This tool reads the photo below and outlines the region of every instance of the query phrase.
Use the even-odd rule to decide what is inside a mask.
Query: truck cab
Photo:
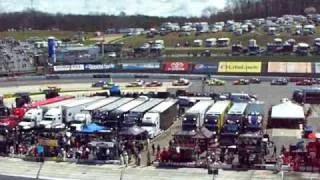
[[[138,112],[130,112],[124,115],[123,124],[122,122],[123,126],[124,127],[131,127],[141,122],[143,117],[143,114]]]
[[[143,118],[142,120],[141,127],[142,128],[148,132],[149,138],[153,138],[160,134],[163,131],[160,128],[160,117],[159,113],[146,113]]]
[[[245,126],[245,129],[248,131],[256,131],[261,129],[262,127],[262,122],[263,118],[262,114],[261,114],[258,112],[254,112],[249,114],[248,114],[247,118],[247,122]]]
[[[215,135],[217,133],[219,129],[218,129],[219,127],[218,126],[219,120],[220,122],[221,115],[217,114],[207,114],[205,117],[205,119],[204,124],[207,129],[214,132]]]
[[[198,119],[200,118],[199,115],[199,114],[190,113],[186,113],[183,119],[182,125],[182,129],[185,131],[187,131],[196,130],[198,126]]]
[[[89,124],[91,123],[92,119],[91,115],[88,113],[79,113],[75,115],[74,120],[73,119],[70,123],[70,127],[75,129],[76,131],[80,131],[83,127],[84,125]]]
[[[40,127],[44,127],[46,129],[50,129],[55,128],[59,129],[60,128],[64,128],[65,126],[63,122],[62,111],[62,107],[58,107],[60,108],[52,108],[48,110],[45,114],[43,119],[40,123]]]
[[[18,124],[21,129],[26,130],[34,128],[40,123],[43,117],[43,110],[41,108],[37,108],[35,109],[31,109],[26,112],[21,122]]]

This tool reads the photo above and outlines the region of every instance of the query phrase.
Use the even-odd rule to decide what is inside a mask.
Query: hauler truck
[[[128,112],[130,113],[125,114],[123,124],[122,122],[122,127],[131,127],[137,124],[140,125],[142,121],[144,114],[154,107],[158,105],[159,104],[165,100],[163,99],[155,98],[151,98],[150,100],[133,109]]]
[[[118,128],[118,129],[122,128],[121,126],[124,119],[124,118],[129,111],[138,106],[148,101],[149,99],[149,98],[145,96],[141,96],[128,103],[121,106],[109,113],[107,121],[107,127],[114,129]]]
[[[47,109],[56,108],[57,108],[65,104],[73,103],[77,100],[73,98],[72,99],[68,99],[66,100],[53,103],[42,106],[36,107],[38,108],[33,108],[27,111],[24,116],[22,120],[18,125],[20,129],[25,130],[33,129],[34,128],[38,127],[43,119],[44,114],[49,110]]]
[[[40,126],[45,128],[46,129],[57,129],[64,128],[66,124],[68,125],[74,118],[75,114],[79,113],[82,109],[91,104],[95,102],[104,98],[105,97],[100,97],[96,96],[98,97],[83,98],[71,103],[65,104],[57,108],[50,108],[44,115],[44,119],[40,122]]]
[[[255,101],[257,102],[252,102],[248,104],[248,106],[246,110],[246,118],[244,124],[244,128],[246,132],[256,132],[262,130],[262,126],[264,117],[264,102],[260,101]]]
[[[147,131],[150,138],[153,138],[160,134],[162,131],[168,129],[177,118],[178,116],[179,111],[178,106],[178,100],[174,99],[167,99],[154,107],[146,113],[144,115],[141,122],[140,126]]]
[[[106,125],[106,124],[108,117],[109,113],[114,110],[121,106],[134,100],[134,98],[121,98],[112,103],[105,106],[94,111],[92,115],[93,121],[94,122],[101,125]]]
[[[220,101],[216,102],[213,106],[212,105],[206,113],[205,115],[204,126],[205,127],[209,130],[213,132],[215,134],[219,134],[224,124],[225,116],[231,105],[231,101],[226,100],[224,101]]]
[[[182,130],[185,131],[189,131],[196,130],[197,128],[202,126],[203,124],[206,111],[213,105],[214,101],[212,100],[204,100],[198,102],[188,110],[186,112],[183,118],[182,125]]]
[[[242,130],[244,119],[245,121],[245,114],[248,103],[234,103],[229,110],[225,119],[225,123],[222,130],[221,129],[220,138],[220,146],[227,146],[236,145],[237,143],[238,137]]]
[[[105,106],[114,102],[119,99],[121,98],[117,97],[109,97],[96,102],[95,102],[81,110],[81,112],[76,114],[74,117],[74,118],[70,123],[71,128],[73,128],[78,131],[82,129],[83,125],[90,123],[91,123],[92,119],[92,114],[95,110]]]

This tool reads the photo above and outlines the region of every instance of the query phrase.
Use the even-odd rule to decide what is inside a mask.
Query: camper
[[[315,33],[316,31],[316,29],[314,25],[308,24],[310,25],[305,25],[303,28],[303,34],[306,35],[311,35]]]
[[[122,126],[123,127],[131,127],[137,124],[140,125],[142,122],[143,117],[145,113],[146,113],[151,109],[162,102],[165,99],[151,98],[150,100],[145,103],[140,105],[133,109],[129,111],[130,112],[124,115],[124,120]]]
[[[174,99],[167,99],[156,106],[143,115],[141,124],[141,128],[145,129],[147,131],[150,138],[153,138],[160,134],[162,131],[168,129],[176,119],[178,116],[178,103],[177,105],[178,100]]]
[[[230,38],[218,38],[216,43],[218,47],[225,47],[229,46],[230,42]]]
[[[208,47],[214,47],[216,44],[216,38],[209,38],[211,39],[206,39],[205,42],[205,46]]]
[[[230,107],[231,105],[231,101],[227,101],[227,100],[225,101],[220,101],[216,102],[213,106],[212,105],[209,109],[205,114],[204,127],[205,127],[209,130],[214,132],[214,134],[218,134],[223,126],[224,125],[225,115]]]
[[[203,40],[199,39],[195,40],[194,39],[193,43],[195,47],[199,47],[203,46]]]
[[[183,118],[182,125],[182,130],[185,131],[190,131],[195,130],[198,128],[196,127],[201,127],[203,124],[206,111],[213,105],[214,101],[213,100],[210,100],[206,101],[200,101],[196,103],[196,104],[186,111],[186,112]]]
[[[305,56],[309,55],[309,51],[310,47],[309,44],[305,43],[298,43],[296,49],[296,54],[300,56]]]

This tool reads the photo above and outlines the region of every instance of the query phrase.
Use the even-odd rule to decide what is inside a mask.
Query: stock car
[[[287,85],[288,84],[288,80],[285,78],[277,78],[279,79],[274,79],[271,81],[271,85]]]
[[[117,86],[117,84],[116,84],[111,81],[109,82],[104,85],[103,85],[102,89],[110,89],[115,86]]]
[[[206,81],[206,85],[207,84],[210,86],[222,86],[226,84],[226,82],[222,80],[216,79],[210,79]]]
[[[310,86],[314,84],[312,81],[313,80],[305,79],[304,80],[296,82],[296,85],[299,86]]]
[[[250,83],[250,81],[246,79],[238,79],[240,80],[233,81],[233,85],[249,85]]]
[[[156,81],[151,81],[153,82],[148,82],[144,85],[147,87],[161,87],[163,85],[162,82]]]
[[[95,87],[102,87],[108,83],[105,81],[98,81],[91,84],[93,85],[90,86]]]
[[[126,87],[141,87],[146,83],[142,80],[137,80],[134,82],[132,82],[126,85]]]
[[[258,78],[252,78],[248,81],[250,81],[250,83],[255,84],[260,84],[261,82],[262,81]]]
[[[173,86],[186,86],[190,84],[190,81],[189,80],[184,78],[180,78],[179,80],[174,80],[172,83]]]

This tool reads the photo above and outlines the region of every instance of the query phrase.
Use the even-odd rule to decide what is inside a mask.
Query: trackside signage
[[[315,73],[319,74],[320,72],[320,63],[315,63]]]
[[[223,73],[260,73],[261,71],[261,62],[219,62],[218,72]]]
[[[193,68],[193,72],[202,73],[213,73],[217,72],[218,67],[217,64],[195,64]]]
[[[75,65],[71,65],[70,68],[71,71],[80,71],[84,70],[84,65],[82,64],[77,64]]]
[[[70,71],[70,65],[57,65],[59,66],[54,66],[53,68],[55,72],[68,71]]]
[[[188,71],[190,66],[190,64],[186,62],[165,62],[164,65],[164,71],[170,72],[175,71]]]
[[[312,71],[312,63],[308,62],[268,62],[268,72],[271,73],[311,73]]]
[[[160,69],[160,63],[126,63],[122,64],[122,69],[125,70],[141,70],[156,69]]]
[[[115,65],[113,64],[86,64],[85,66],[84,64],[84,69],[87,70],[104,70],[111,69],[115,68]]]

